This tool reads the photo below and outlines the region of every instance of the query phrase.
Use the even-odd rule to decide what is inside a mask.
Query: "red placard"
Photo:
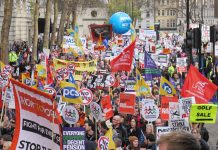
[[[130,114],[134,114],[134,110],[135,110],[134,108],[136,96],[134,94],[130,94],[122,93],[121,92],[120,97],[119,112],[121,113]]]
[[[160,115],[161,119],[165,120],[169,120],[169,102],[178,102],[178,97],[176,96],[171,96],[173,97],[167,96],[162,96],[161,103],[161,110]]]
[[[101,100],[101,106],[102,104],[103,111],[105,114],[105,116],[106,120],[111,119],[109,118],[113,117],[113,111],[111,102],[110,97],[111,96],[108,95],[104,96]]]

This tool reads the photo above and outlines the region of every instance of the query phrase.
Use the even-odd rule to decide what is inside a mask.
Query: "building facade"
[[[28,0],[24,1],[20,1],[16,3],[14,3],[11,23],[9,35],[9,41],[10,45],[15,41],[25,41],[30,42],[31,40],[32,25],[32,21],[30,11],[30,4]],[[4,0],[0,0],[0,29],[2,28],[2,24],[4,16]]]

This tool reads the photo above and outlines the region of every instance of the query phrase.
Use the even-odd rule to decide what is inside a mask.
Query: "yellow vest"
[[[17,54],[16,53],[12,51],[12,52],[9,53],[9,62],[16,62],[18,58]]]

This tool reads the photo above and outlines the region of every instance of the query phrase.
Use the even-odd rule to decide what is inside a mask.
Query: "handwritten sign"
[[[216,118],[217,106],[213,104],[194,104],[191,106],[190,117],[190,122],[199,123],[206,123],[215,124],[216,122]]]

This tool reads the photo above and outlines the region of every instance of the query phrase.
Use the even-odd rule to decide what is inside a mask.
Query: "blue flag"
[[[145,50],[144,64],[144,68],[145,80],[148,81],[153,81],[151,80],[155,77],[159,77],[161,76],[161,72],[160,71],[156,65],[154,61],[146,51]]]
[[[76,83],[72,74],[71,72],[69,76],[68,82],[70,82],[74,84],[76,84]]]
[[[106,37],[103,41],[103,45],[107,48],[108,48],[108,39]]]

